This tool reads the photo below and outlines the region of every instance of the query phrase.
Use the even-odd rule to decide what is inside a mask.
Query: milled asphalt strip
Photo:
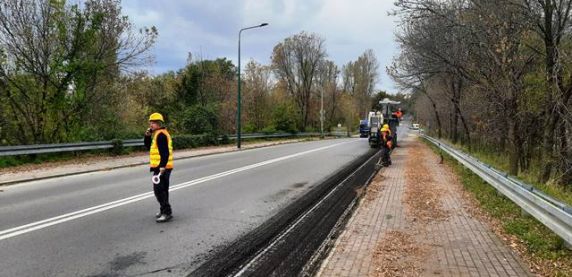
[[[339,184],[342,184],[346,182],[373,159],[377,155],[373,155],[360,166],[349,175],[345,179],[338,183],[338,185],[312,207],[301,216],[276,238],[266,247],[263,249],[245,265],[244,265],[240,271],[233,275],[235,277],[240,277],[256,262],[269,251],[278,243],[282,241],[285,236],[287,235],[315,210],[326,200],[340,188]],[[373,174],[368,178],[368,182],[372,179]]]
[[[58,224],[101,212],[117,207],[143,200],[154,196],[153,192],[147,192],[130,197],[110,202],[70,213],[20,226],[5,230],[0,231],[0,241],[6,239],[41,229]],[[171,186],[170,191],[173,191],[202,183],[244,171],[289,159],[319,151],[335,147],[344,144],[356,141],[349,141],[335,144],[306,151],[249,165],[193,180],[173,186]]]

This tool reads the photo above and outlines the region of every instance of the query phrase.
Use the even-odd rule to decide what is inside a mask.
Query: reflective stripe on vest
[[[150,167],[154,168],[159,167],[160,162],[161,158],[157,143],[157,139],[158,135],[162,133],[163,134],[167,137],[169,153],[168,161],[165,167],[165,168],[170,169],[174,168],[173,167],[173,153],[172,140],[170,134],[164,129],[159,129],[154,132],[150,150]]]

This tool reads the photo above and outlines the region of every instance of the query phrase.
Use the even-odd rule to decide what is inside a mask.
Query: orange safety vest
[[[154,132],[150,150],[150,167],[155,168],[159,167],[161,159],[157,143],[157,136],[162,133],[162,134],[166,135],[168,142],[169,155],[167,164],[166,164],[165,168],[169,169],[173,169],[173,152],[172,139],[170,135],[166,129],[159,129]]]

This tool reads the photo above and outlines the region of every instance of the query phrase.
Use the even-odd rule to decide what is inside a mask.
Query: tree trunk
[[[546,53],[546,57],[545,62],[546,70],[547,90],[545,94],[545,120],[543,137],[542,170],[539,182],[544,183],[548,181],[553,171],[554,163],[554,133],[557,121],[555,118],[556,114],[554,108],[553,97],[558,79],[556,75],[556,60],[557,54],[554,43],[554,35],[552,26],[553,14],[554,10],[553,6],[547,3],[544,7],[544,41]]]
[[[570,161],[570,147],[568,144],[568,136],[565,123],[563,120],[562,122],[558,124],[559,136],[557,137],[561,138],[559,141],[559,151],[563,157],[559,159],[558,165],[559,171],[562,174],[557,183],[562,186],[566,186],[572,184],[572,164]]]
[[[456,92],[453,104],[455,105],[456,111],[457,114],[461,121],[462,122],[466,137],[466,142],[470,149],[471,145],[471,142],[470,133],[467,122],[461,110],[461,94],[463,87],[463,79],[459,77],[458,82],[457,90]]]
[[[453,140],[453,121],[454,115],[455,113],[453,111],[449,110],[448,123],[448,138],[449,140]]]
[[[459,89],[458,83],[457,81],[458,77],[455,77],[451,82],[451,89],[452,97],[450,98],[452,105],[452,118],[451,135],[452,141],[455,145],[458,141],[458,114],[457,109],[458,111],[457,103],[456,105]]]
[[[558,116],[554,114],[549,114],[545,116],[547,117],[544,130],[543,138],[542,167],[543,167],[539,181],[542,183],[546,183],[550,178],[552,174],[555,160],[554,153],[554,146],[555,142],[554,137],[555,133],[556,123],[558,119]]]
[[[458,123],[459,119],[458,114],[456,110],[456,108],[453,109],[455,109],[453,118],[452,135],[452,140],[455,145],[458,141]]]
[[[521,155],[520,139],[518,133],[518,125],[517,121],[513,118],[511,118],[511,122],[509,122],[509,139],[510,143],[509,150],[509,174],[516,176],[519,172],[519,163]]]
[[[518,114],[517,116],[518,108],[517,95],[517,91],[519,91],[519,87],[515,87],[514,81],[510,87],[507,92],[507,97],[505,107],[505,115],[508,125],[509,155],[509,174],[516,176],[519,172],[519,163],[521,159],[522,151],[522,147],[520,138],[519,133],[520,132]]]
[[[423,92],[427,97],[430,101],[432,105],[436,119],[437,123],[438,139],[441,139],[442,137],[442,126],[440,116],[435,102],[429,95],[429,94],[424,91]]]
[[[564,171],[561,184],[567,188],[569,188],[572,184],[572,129],[570,125],[569,124],[567,129],[566,127],[565,133],[564,140],[568,139],[565,143],[565,147],[567,147],[564,153],[566,153],[566,158],[564,161],[564,167],[563,169]]]

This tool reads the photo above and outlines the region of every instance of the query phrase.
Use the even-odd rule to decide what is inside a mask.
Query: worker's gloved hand
[[[151,136],[152,132],[152,129],[150,128],[148,128],[145,133],[145,136]]]
[[[160,174],[163,174],[165,172],[165,168],[163,167],[161,167],[160,170]]]

